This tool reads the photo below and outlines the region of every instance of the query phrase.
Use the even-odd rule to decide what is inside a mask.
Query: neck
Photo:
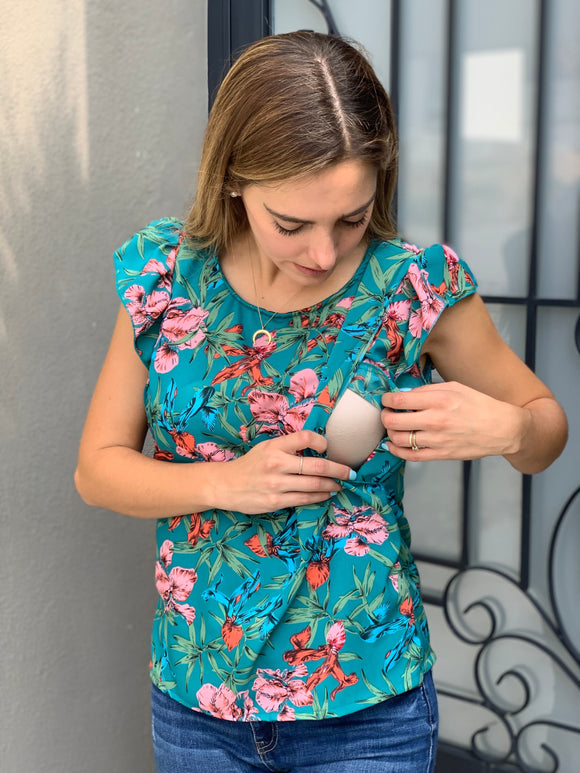
[[[294,281],[281,271],[270,261],[264,260],[250,238],[244,233],[220,259],[220,264],[225,277],[236,292],[246,301],[260,308],[264,320],[273,313],[283,313],[307,308],[327,298],[348,283],[358,268],[366,252],[367,242],[361,243],[352,255],[342,261],[325,281],[319,284],[309,285]]]

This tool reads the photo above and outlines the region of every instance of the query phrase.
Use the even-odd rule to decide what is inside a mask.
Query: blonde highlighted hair
[[[355,46],[338,37],[307,31],[265,37],[248,47],[235,62],[219,88],[207,125],[195,201],[185,221],[185,232],[199,247],[210,247],[220,252],[229,246],[234,238],[248,227],[243,201],[230,195],[248,184],[267,184],[313,174],[341,161],[354,159],[373,165],[377,170],[377,191],[373,213],[367,231],[369,237],[387,239],[395,236],[395,225],[391,213],[391,204],[396,182],[398,149],[394,118],[389,98],[366,58]]]

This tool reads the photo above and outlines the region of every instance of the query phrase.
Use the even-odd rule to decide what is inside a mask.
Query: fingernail
[[[349,481],[353,481],[356,480],[357,475],[356,471],[355,471],[351,469],[349,472]]]

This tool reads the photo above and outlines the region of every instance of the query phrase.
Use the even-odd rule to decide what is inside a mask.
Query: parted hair
[[[218,90],[207,125],[194,203],[185,220],[185,232],[199,247],[212,247],[219,252],[229,246],[234,238],[249,227],[242,198],[230,196],[248,184],[269,184],[313,174],[342,161],[353,159],[372,164],[377,170],[377,192],[372,216],[367,231],[369,237],[388,239],[396,235],[391,206],[397,175],[398,146],[393,113],[389,98],[367,59],[355,45],[339,37],[307,31],[299,31],[264,38],[248,47],[233,64]]]

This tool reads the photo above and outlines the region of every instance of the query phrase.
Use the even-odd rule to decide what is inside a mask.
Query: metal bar
[[[271,15],[270,0],[230,0],[231,28],[231,45],[234,56],[251,43],[269,34],[271,26]]]
[[[462,543],[461,556],[462,568],[469,565],[470,555],[469,557],[471,527],[470,524],[470,486],[472,467],[472,460],[463,461],[462,470],[462,528]]]
[[[464,567],[460,559],[450,559],[425,554],[420,551],[413,550],[413,557],[415,561],[420,561],[424,563],[436,565],[455,570],[460,570]]]
[[[398,123],[399,111],[400,79],[402,48],[401,42],[403,30],[402,29],[402,9],[400,0],[391,0],[391,24],[390,47],[390,73],[389,94],[392,106]]]
[[[541,202],[541,188],[545,142],[546,74],[547,47],[549,23],[549,10],[547,0],[539,0],[539,12],[537,22],[537,63],[536,82],[538,87],[536,105],[534,180],[534,189],[528,287],[528,297],[533,301],[537,296]],[[529,586],[530,564],[532,492],[532,483],[530,475],[523,475],[522,480],[522,517],[520,551],[520,584],[523,590],[527,590]],[[526,327],[525,359],[530,369],[535,370],[537,341],[537,303],[531,302],[527,304]]]
[[[531,298],[523,296],[497,296],[485,294],[481,296],[486,303],[493,303],[507,305],[521,305],[519,306],[529,305],[533,307],[541,307],[539,306],[554,307],[577,308],[580,306],[580,300],[555,298]]]
[[[545,137],[545,126],[546,90],[545,86],[549,14],[547,0],[539,0],[539,13],[537,23],[537,63],[536,82],[538,86],[535,112],[536,116],[534,144],[534,186],[528,288],[528,296],[532,299],[537,298],[538,264],[538,257],[540,230],[541,200],[541,187],[544,155]],[[534,303],[528,307],[528,314],[526,344],[526,361],[530,368],[535,369],[537,321]]]
[[[210,110],[216,92],[232,61],[233,56],[249,44],[271,33],[272,21],[270,0],[212,0],[208,4],[208,24],[207,31],[208,53],[208,106]]]
[[[218,88],[229,65],[231,50],[230,0],[212,0],[208,5],[207,30],[208,60],[208,111],[210,110]]]

